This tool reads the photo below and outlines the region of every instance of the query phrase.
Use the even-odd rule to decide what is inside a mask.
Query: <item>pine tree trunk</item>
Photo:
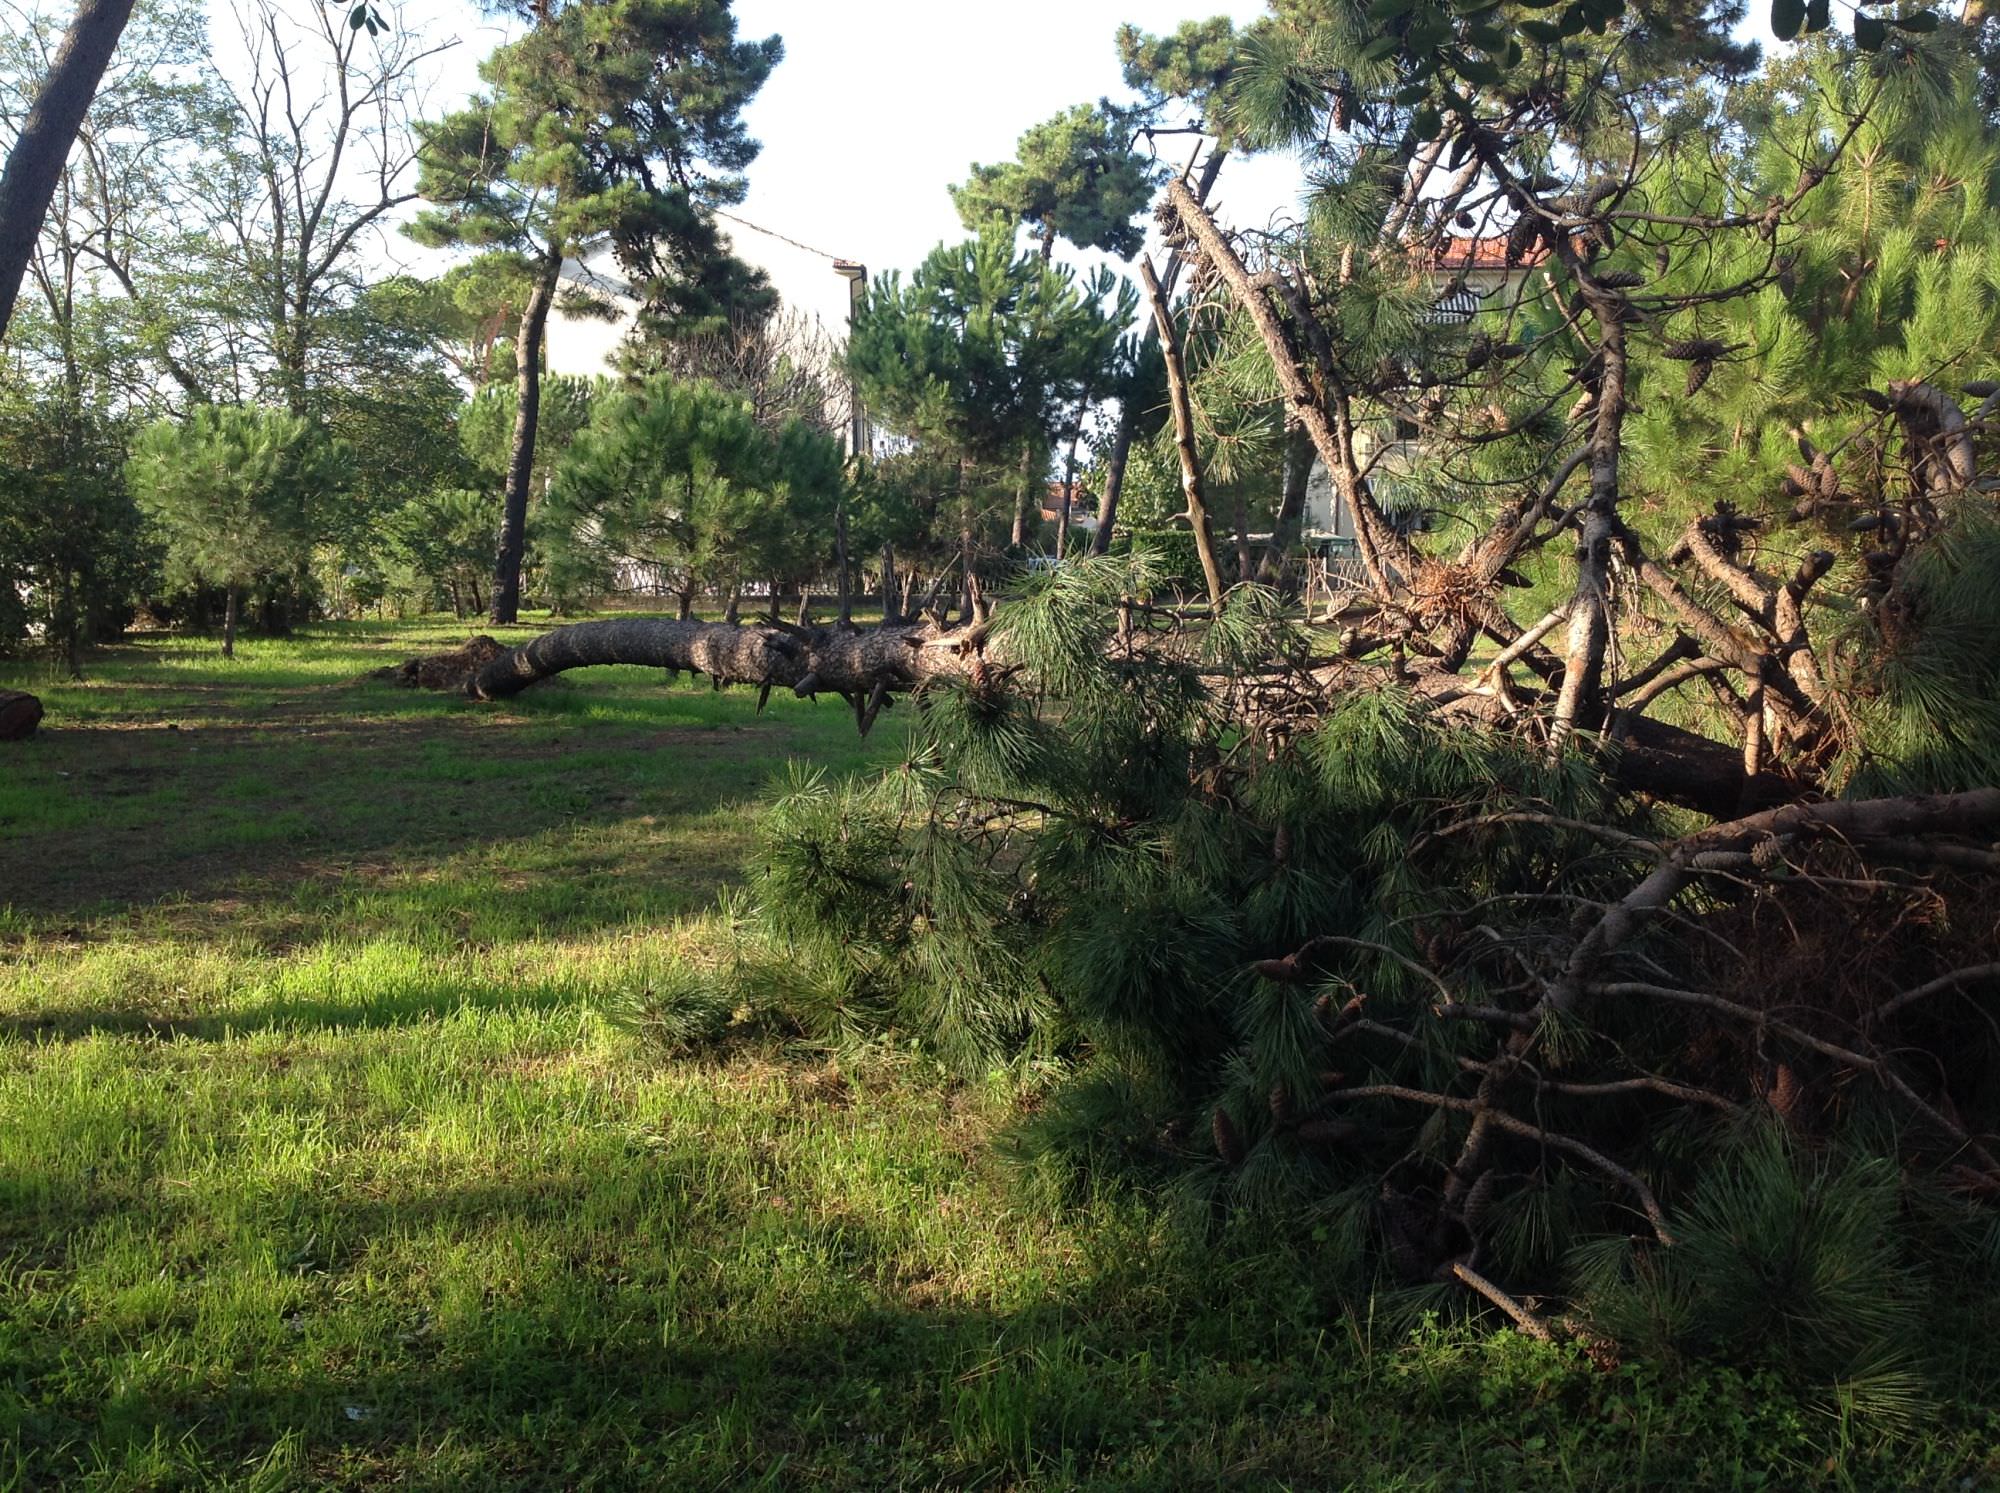
[[[525,525],[536,446],[541,377],[541,355],[547,318],[560,273],[561,257],[557,252],[546,257],[520,322],[516,348],[517,405],[494,576],[490,618],[495,625],[513,624],[518,618],[522,561],[525,548]]]
[[[232,585],[227,589],[222,650],[222,657],[233,658],[238,619],[238,588]]]
[[[852,625],[852,590],[845,504],[836,507],[836,543],[838,574],[838,598],[839,608],[838,621],[843,625]]]
[[[897,598],[897,580],[893,544],[885,543],[882,548],[882,567],[880,588],[882,619],[886,624],[898,613]]]
[[[82,0],[51,66],[19,130],[0,177],[0,337],[8,327],[20,287],[66,161],[108,63],[133,8],[133,0]]]
[[[1140,274],[1149,297],[1161,341],[1186,508],[1213,613],[1221,614],[1223,587],[1203,488],[1195,437],[1191,401],[1181,357],[1179,338],[1161,286],[1147,257],[1140,257]]]
[[[1035,454],[1032,447],[1023,453],[1020,471],[1020,481],[1010,538],[1010,548],[1017,553],[1026,547],[1031,512],[1038,518],[1040,505],[1034,502],[1035,497],[1033,471]]]
[[[1283,485],[1279,509],[1275,517],[1271,544],[1259,566],[1258,580],[1268,582],[1281,572],[1284,561],[1301,536],[1311,467],[1316,454],[1310,436],[1301,422],[1288,419],[1286,428]]]
[[[686,621],[692,617],[694,605],[694,589],[691,582],[682,587],[677,593],[677,620]]]
[[[1123,480],[1133,439],[1136,416],[1130,397],[1123,404],[1111,452],[1107,459],[1103,492],[1100,497],[1097,531],[1093,538],[1091,552],[1098,556],[1108,552],[1112,541]]]
[[[1059,563],[1065,557],[1073,504],[1078,449],[1081,437],[1082,419],[1080,411],[1078,422],[1072,431],[1066,457],[1062,491],[1058,511],[1055,557]],[[1087,406],[1092,398],[1087,389],[1082,403]]]
[[[740,622],[741,582],[732,580],[726,599],[722,620],[728,624],[737,626]]]

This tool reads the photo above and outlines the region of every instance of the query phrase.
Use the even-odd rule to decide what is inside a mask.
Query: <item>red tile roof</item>
[[[1547,255],[1546,245],[1538,240],[1517,265],[1508,265],[1508,236],[1503,234],[1483,237],[1449,237],[1431,255],[1431,267],[1438,270],[1497,269],[1520,268],[1539,264]]]

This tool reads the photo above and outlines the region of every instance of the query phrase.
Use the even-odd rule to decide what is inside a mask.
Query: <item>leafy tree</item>
[[[289,413],[255,408],[203,406],[180,421],[159,421],[143,430],[133,444],[127,478],[140,505],[162,537],[168,583],[220,587],[227,593],[222,654],[232,658],[241,596],[258,582],[303,568],[326,503],[337,491],[341,458],[309,421]]]
[[[79,407],[60,394],[42,399],[12,399],[0,408],[0,647],[20,642],[34,624],[50,653],[79,678],[87,645],[123,625],[152,558],[142,540],[140,516],[125,485],[125,429],[120,421]]]
[[[183,398],[211,398],[217,373],[198,269],[207,250],[208,215],[197,213],[191,186],[226,132],[218,84],[207,62],[206,10],[185,0],[139,0],[62,170],[28,268],[27,291],[6,340],[40,376],[61,384],[72,401],[146,408],[161,404],[163,376]],[[0,41],[0,125],[17,121],[29,106],[28,88],[46,65],[56,40],[40,16]]]
[[[385,519],[382,528],[386,558],[408,588],[417,591],[420,609],[441,598],[459,618],[484,612],[483,585],[486,580],[492,545],[491,505],[478,489],[443,488],[414,497]]]
[[[424,128],[420,191],[433,205],[410,230],[424,243],[472,246],[519,275],[529,287],[516,334],[516,422],[507,469],[491,605],[495,622],[512,622],[517,613],[537,426],[543,334],[564,261],[608,248],[655,314],[686,323],[770,306],[769,290],[725,253],[708,209],[742,198],[742,171],[757,154],[740,116],[782,54],[780,41],[739,42],[727,0],[575,0],[542,12],[530,33],[498,50],[481,68],[491,92],[468,108]]]

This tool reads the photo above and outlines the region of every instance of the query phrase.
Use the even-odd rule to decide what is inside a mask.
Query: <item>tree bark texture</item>
[[[133,9],[133,0],[82,0],[47,75],[29,110],[0,177],[0,337],[5,334],[25,274],[65,164],[110,58]]]
[[[1216,558],[1213,533],[1205,499],[1195,438],[1192,408],[1178,336],[1169,306],[1149,258],[1142,256],[1139,263],[1141,278],[1150,299],[1164,358],[1186,509],[1203,572],[1211,608],[1220,613],[1224,588]]]
[[[546,323],[560,273],[560,252],[547,255],[521,318],[516,348],[516,387],[517,405],[495,565],[490,617],[497,626],[514,623],[518,618],[527,511],[536,448],[541,378],[541,357]]]
[[[1098,556],[1108,553],[1113,537],[1124,476],[1134,435],[1136,414],[1129,396],[1122,408],[1111,451],[1107,457],[1103,490],[1100,496],[1097,529],[1091,544],[1091,553]]]

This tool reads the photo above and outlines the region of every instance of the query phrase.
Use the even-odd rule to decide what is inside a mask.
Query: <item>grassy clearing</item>
[[[1160,1213],[1129,1199],[1040,1208],[989,1157],[990,1132],[1033,1089],[1033,1073],[951,1087],[910,1053],[819,1054],[746,1046],[699,1061],[661,1061],[603,1020],[603,1006],[649,987],[747,849],[754,794],[790,754],[846,772],[895,753],[893,729],[861,743],[843,710],[663,684],[642,670],[604,671],[493,708],[351,681],[371,665],[462,638],[462,629],[372,625],[244,644],[234,666],[200,646],[146,643],[110,654],[85,686],[42,684],[48,732],[0,761],[0,1488],[1053,1488],[1978,1487],[2000,1476],[2000,1424],[1977,1392],[1898,1439],[1724,1370],[1599,1374],[1565,1351],[1330,1300],[1311,1255],[1242,1227],[1195,1246]]]

